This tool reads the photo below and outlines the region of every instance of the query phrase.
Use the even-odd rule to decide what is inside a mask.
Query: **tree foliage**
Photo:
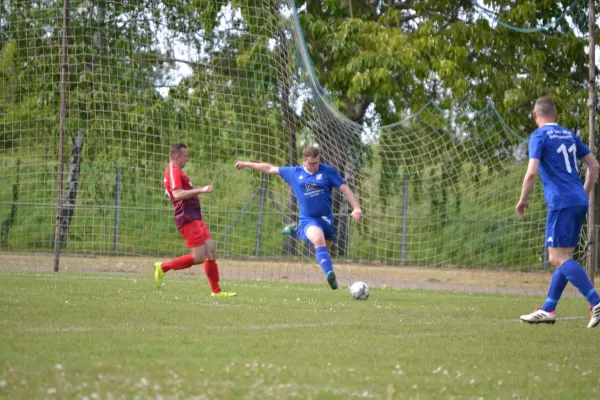
[[[553,95],[564,112],[564,125],[579,127],[585,110],[587,69],[586,40],[574,30],[558,32],[551,29],[529,34],[520,33],[496,24],[476,9],[471,0],[400,0],[378,1],[352,0],[342,1],[309,1],[300,16],[315,69],[322,83],[333,95],[338,105],[354,121],[363,121],[368,104],[375,103],[383,124],[395,122],[405,117],[407,110],[416,110],[429,100],[435,100],[448,109],[469,99],[473,107],[482,109],[491,99],[511,127],[531,128],[530,113],[534,99],[547,93]],[[572,0],[553,1],[523,0],[498,0],[485,2],[488,7],[501,10],[499,18],[515,26],[534,27],[550,23],[572,4]]]

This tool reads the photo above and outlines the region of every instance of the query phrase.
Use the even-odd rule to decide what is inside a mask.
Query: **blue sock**
[[[555,311],[558,302],[565,288],[568,283],[568,281],[564,274],[561,272],[560,268],[556,268],[553,274],[548,291],[547,299],[540,309],[547,312],[551,312]]]
[[[317,262],[321,267],[325,274],[326,276],[328,272],[329,272],[333,270],[333,263],[329,254],[327,247],[318,247],[320,248],[316,248],[316,258]]]
[[[591,306],[594,306],[600,303],[600,298],[593,286],[582,266],[572,259],[569,259],[559,268],[566,277],[583,295],[588,301]]]

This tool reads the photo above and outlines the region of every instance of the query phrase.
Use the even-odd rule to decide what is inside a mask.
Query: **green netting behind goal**
[[[219,260],[254,260],[245,264],[254,272],[239,272],[234,278],[271,276],[263,265],[286,265],[275,274],[293,278],[295,272],[314,262],[310,249],[292,237],[282,235],[283,226],[297,219],[297,205],[286,184],[278,176],[262,177],[256,172],[234,170],[236,160],[269,162],[279,166],[301,164],[301,150],[304,145],[319,144],[323,161],[338,169],[359,198],[365,217],[358,225],[348,216],[351,210],[341,194],[335,191],[336,239],[333,251],[335,261],[349,261],[356,265],[469,267],[478,269],[541,270],[545,267],[544,246],[545,213],[541,185],[536,185],[526,221],[519,220],[514,212],[527,159],[526,138],[509,128],[491,101],[478,111],[470,107],[470,98],[445,110],[436,99],[422,98],[398,113],[398,123],[384,127],[376,123],[356,124],[343,116],[314,73],[294,5],[289,1],[109,1],[95,2],[71,0],[68,39],[67,143],[65,150],[61,263],[84,270],[101,256],[131,256],[163,259],[180,255],[187,251],[172,219],[173,209],[163,190],[163,174],[168,162],[168,146],[179,141],[189,146],[191,161],[185,170],[196,186],[213,184],[214,192],[201,198],[204,215],[218,249]],[[56,198],[63,2],[51,1],[4,1],[0,22],[0,265],[49,268],[51,257],[32,258],[53,254]]]

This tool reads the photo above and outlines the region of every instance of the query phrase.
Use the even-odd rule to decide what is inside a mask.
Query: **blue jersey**
[[[539,169],[544,191],[546,202],[550,211],[579,206],[588,206],[588,198],[578,173],[578,160],[590,153],[589,148],[583,144],[582,139],[569,130],[557,124],[546,124],[532,133],[529,142],[529,158],[540,159]]]
[[[279,167],[279,172],[281,176],[290,186],[298,201],[300,210],[300,218],[311,217],[309,218],[333,217],[332,198],[332,188],[342,186],[346,182],[335,169],[328,165],[321,163],[316,173],[311,174],[306,171],[303,166],[285,167]]]

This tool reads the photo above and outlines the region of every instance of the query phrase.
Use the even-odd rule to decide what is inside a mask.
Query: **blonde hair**
[[[303,151],[303,156],[304,158],[311,157],[318,157],[320,154],[319,148],[315,146],[307,146],[309,147],[305,147]]]

